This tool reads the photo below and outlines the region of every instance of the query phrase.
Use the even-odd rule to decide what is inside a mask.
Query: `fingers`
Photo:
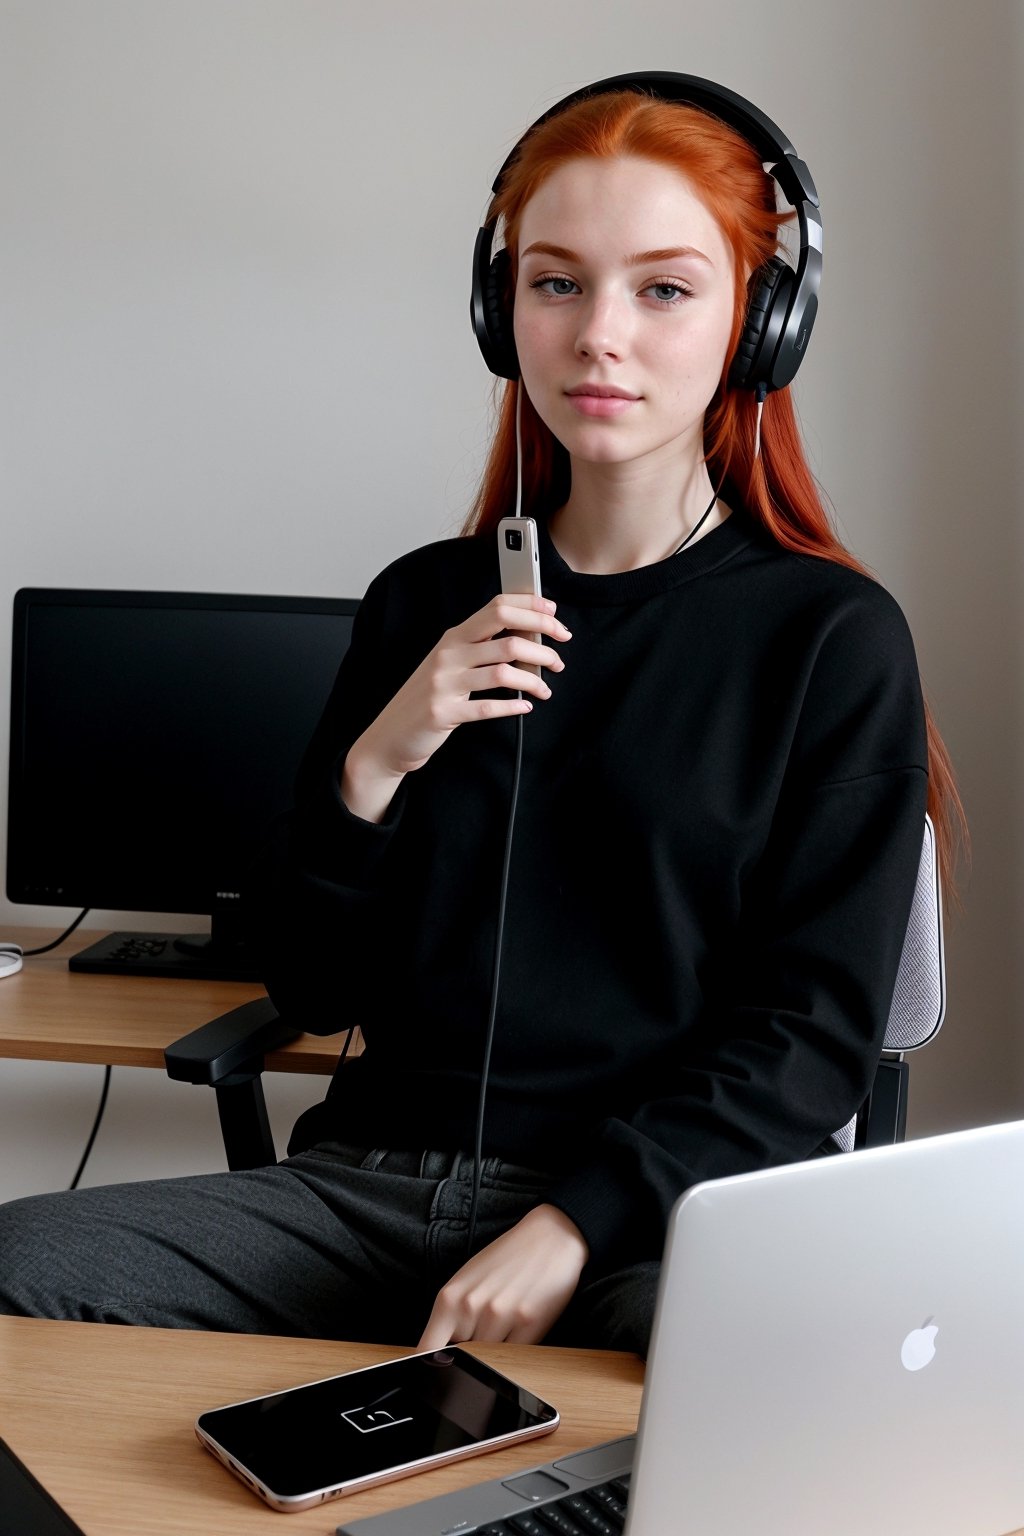
[[[546,681],[527,669],[510,664],[502,664],[494,667],[485,667],[476,669],[471,686],[474,691],[480,691],[492,689],[510,689],[529,694],[540,699],[550,698],[552,690]]]
[[[421,1351],[441,1349],[452,1343],[473,1341],[483,1343],[500,1342],[537,1343],[545,1336],[558,1314],[549,1317],[547,1310],[535,1309],[519,1297],[497,1295],[486,1298],[472,1294],[449,1296],[446,1289],[440,1292],[417,1347]]]
[[[372,778],[380,793],[357,799],[371,814],[364,819],[376,820],[394,795],[394,780],[422,767],[459,724],[527,714],[533,707],[532,699],[547,700],[552,692],[540,671],[561,672],[565,666],[557,651],[541,642],[541,635],[562,643],[570,638],[570,631],[555,617],[553,601],[528,595],[498,595],[467,620],[447,631],[360,739],[364,780]],[[509,690],[510,697],[482,698],[478,695],[495,690]],[[349,774],[348,791],[353,794],[354,776]]]
[[[419,1345],[421,1349],[442,1348],[449,1343],[466,1341],[535,1343],[544,1338],[566,1307],[578,1283],[588,1252],[583,1235],[561,1211],[543,1204],[468,1260],[439,1291]]]
[[[428,661],[430,723],[437,729],[450,729],[467,721],[493,718],[497,714],[524,713],[523,709],[495,711],[478,707],[491,702],[474,696],[489,690],[507,689],[543,700],[551,698],[551,688],[541,675],[541,667],[560,674],[566,665],[556,651],[523,634],[506,634],[496,639],[487,638],[473,642],[465,640],[465,626],[460,626],[447,635],[448,643],[439,647]]]
[[[443,1348],[451,1343],[472,1341],[483,1342],[504,1342],[512,1329],[530,1331],[535,1325],[534,1319],[520,1315],[514,1299],[506,1300],[500,1295],[490,1296],[462,1286],[463,1277],[461,1271],[438,1295],[426,1326],[417,1346],[422,1351]],[[537,1333],[533,1339],[522,1338],[519,1342],[531,1342],[540,1337]]]
[[[541,675],[541,668],[558,674],[565,670],[565,664],[558,652],[528,635],[509,633],[496,638],[465,642],[449,650],[445,659],[444,685],[446,690],[474,704],[471,695],[494,689],[510,689],[542,700],[551,697],[551,688]],[[463,715],[462,719],[490,717],[486,714]]]
[[[473,643],[491,638],[503,630],[521,631],[546,635],[563,642],[571,638],[571,632],[555,615],[555,605],[550,600],[529,595],[511,594],[499,594],[458,628],[464,637]]]
[[[447,1308],[443,1306],[443,1293],[438,1296],[423,1333],[416,1347],[420,1351],[427,1351],[441,1349],[453,1342],[454,1336],[451,1322],[447,1316]]]
[[[571,639],[570,630],[555,617],[553,601],[528,595],[506,594],[497,596],[460,625],[448,630],[425,664],[431,675],[435,697],[446,701],[446,708],[458,700],[458,718],[450,720],[450,726],[470,720],[493,718],[494,714],[524,713],[523,709],[478,710],[472,695],[492,689],[509,689],[541,699],[550,698],[551,690],[541,676],[541,668],[559,674],[566,665],[557,650],[541,642],[543,635],[560,642]]]
[[[471,665],[485,666],[516,662],[530,666],[544,666],[558,673],[565,669],[565,662],[558,652],[523,634],[510,633],[493,640],[478,642],[471,652]]]

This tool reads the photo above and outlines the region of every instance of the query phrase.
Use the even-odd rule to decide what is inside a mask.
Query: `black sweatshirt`
[[[559,648],[567,665],[524,721],[524,755],[512,853],[484,1151],[557,1174],[548,1198],[579,1226],[599,1268],[660,1254],[672,1203],[694,1181],[807,1158],[851,1117],[867,1093],[883,1039],[921,849],[927,780],[923,712],[913,644],[899,607],[878,583],[829,561],[784,552],[740,510],[689,549],[649,567],[607,576],[572,572],[541,527],[542,585],[574,637]],[[259,929],[272,956],[266,984],[279,1009],[301,1028],[322,1034],[361,1025],[366,1054],[345,1065],[319,1116],[319,1137],[359,1145],[471,1150],[493,967],[498,904],[517,727],[512,719],[464,724],[401,786],[381,826],[351,816],[339,795],[344,754],[444,633],[487,603],[500,586],[494,534],[437,542],[397,560],[372,583],[357,615],[351,647],[298,779],[296,809],[255,880]]]

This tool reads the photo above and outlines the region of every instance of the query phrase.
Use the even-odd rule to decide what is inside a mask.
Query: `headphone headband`
[[[790,205],[797,211],[800,244],[795,269],[776,256],[751,279],[747,318],[732,370],[732,382],[739,387],[777,389],[789,384],[802,360],[816,312],[821,270],[822,232],[818,195],[809,170],[778,126],[752,103],[728,88],[695,76],[649,71],[610,77],[582,87],[558,101],[531,125],[504,161],[491,187],[496,196],[508,169],[534,130],[575,103],[603,93],[625,90],[703,109],[735,129],[758,153]],[[471,313],[475,334],[489,368],[500,377],[518,378],[519,372],[510,319],[504,317],[508,256],[504,251],[491,255],[497,220],[490,215],[477,235]]]
[[[778,126],[750,101],[725,87],[699,77],[684,74],[647,71],[610,77],[580,88],[560,100],[541,115],[520,138],[502,165],[492,185],[492,193],[497,193],[504,175],[525,140],[537,128],[572,105],[596,95],[628,90],[666,101],[695,106],[716,115],[739,132],[758,152],[763,163],[790,160],[793,167],[779,167],[785,172],[791,170],[790,181],[796,196],[786,196],[794,204],[797,196],[818,205],[819,199],[809,170],[797,156],[794,147]]]

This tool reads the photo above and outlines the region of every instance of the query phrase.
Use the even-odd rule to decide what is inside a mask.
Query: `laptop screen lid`
[[[648,1367],[626,1536],[904,1536],[1001,1536],[1024,1525],[1024,1121],[837,1156],[694,1186],[678,1203],[671,1218]]]

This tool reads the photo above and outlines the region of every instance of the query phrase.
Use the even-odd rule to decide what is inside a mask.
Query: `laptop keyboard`
[[[630,1478],[626,1475],[581,1492],[570,1494],[499,1521],[476,1527],[473,1536],[621,1536],[624,1526]]]

